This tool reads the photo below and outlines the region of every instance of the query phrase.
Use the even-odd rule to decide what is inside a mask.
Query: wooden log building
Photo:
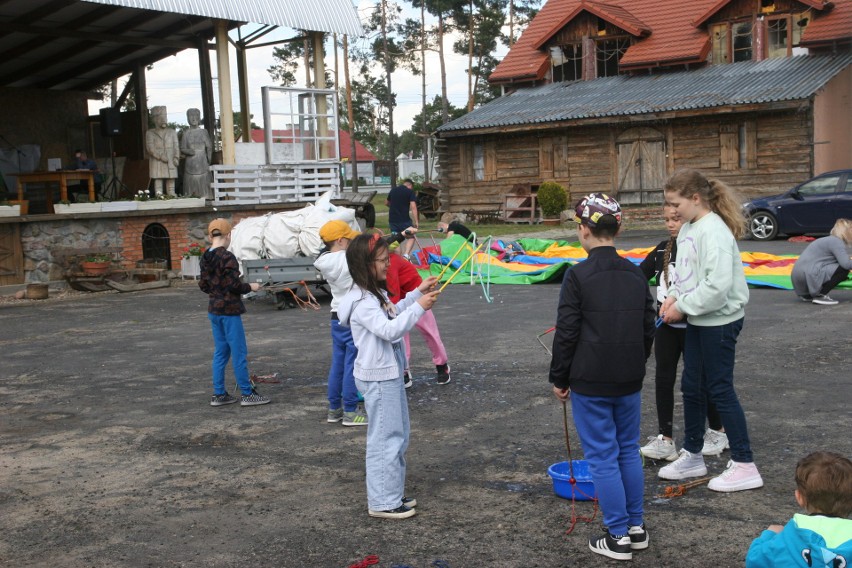
[[[438,129],[444,205],[450,210],[487,211],[501,209],[506,217],[530,218],[528,211],[511,211],[515,194],[534,194],[541,182],[552,179],[566,186],[574,196],[593,191],[613,192],[624,204],[659,204],[665,179],[677,168],[692,167],[724,180],[746,196],[777,193],[820,173],[852,165],[852,1],[742,0],[734,1],[610,0],[605,4],[588,0],[549,0],[488,80],[503,85],[505,95]]]

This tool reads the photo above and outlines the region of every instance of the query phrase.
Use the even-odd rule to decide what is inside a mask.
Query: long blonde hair
[[[848,244],[852,243],[852,222],[851,220],[843,218],[838,219],[830,232],[831,235],[841,239],[848,245]]]
[[[680,169],[669,178],[665,185],[665,192],[674,192],[685,198],[690,198],[697,193],[701,199],[710,209],[721,217],[736,239],[742,238],[746,232],[746,221],[742,211],[742,205],[734,190],[720,180],[707,178],[697,170],[689,169]]]

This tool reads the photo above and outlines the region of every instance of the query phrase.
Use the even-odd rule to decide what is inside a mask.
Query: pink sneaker
[[[708,487],[711,490],[722,492],[733,492],[759,488],[763,486],[763,480],[753,462],[747,463],[735,462],[731,460],[727,465],[727,469],[720,475],[710,480]]]

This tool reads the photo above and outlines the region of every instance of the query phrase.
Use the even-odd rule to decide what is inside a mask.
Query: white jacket
[[[330,306],[332,311],[336,311],[342,299],[352,286],[352,279],[348,267],[345,250],[331,252],[325,252],[320,255],[313,265],[322,273],[323,278],[327,281],[331,288],[332,298]]]
[[[399,378],[400,373],[393,349],[393,343],[400,341],[426,311],[416,302],[423,294],[417,289],[412,291],[396,305],[392,304],[385,295],[386,302],[390,307],[390,313],[382,308],[377,298],[372,294],[353,284],[351,290],[343,297],[337,310],[340,324],[351,328],[353,339],[358,351],[354,366],[354,378],[365,381],[381,381]]]

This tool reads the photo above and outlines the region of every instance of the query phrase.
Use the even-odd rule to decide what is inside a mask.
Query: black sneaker
[[[409,388],[413,386],[413,382],[410,376],[410,375],[409,371],[404,371],[404,377],[403,375],[404,384],[404,388],[408,389]]]
[[[437,384],[441,385],[445,385],[451,382],[449,363],[441,365],[436,365],[437,374],[436,379]]]
[[[417,503],[415,498],[403,497],[402,500],[402,505],[411,508],[415,508],[417,504]]]
[[[255,390],[253,389],[250,395],[242,395],[241,402],[241,406],[251,406],[268,404],[271,400],[269,398],[261,395]]]
[[[218,395],[213,395],[211,399],[210,405],[215,407],[216,406],[221,406],[236,403],[237,399],[226,392],[224,394]]]
[[[644,524],[637,526],[628,526],[628,534],[630,538],[630,548],[633,550],[643,550],[648,548],[649,544],[649,537]]]
[[[594,552],[613,559],[620,560],[632,560],[631,541],[629,534],[614,536],[608,532],[603,536],[590,538],[589,543],[589,548]]]
[[[402,505],[396,509],[390,510],[380,511],[368,510],[369,516],[378,518],[399,519],[408,518],[416,514],[416,510],[405,505]]]

